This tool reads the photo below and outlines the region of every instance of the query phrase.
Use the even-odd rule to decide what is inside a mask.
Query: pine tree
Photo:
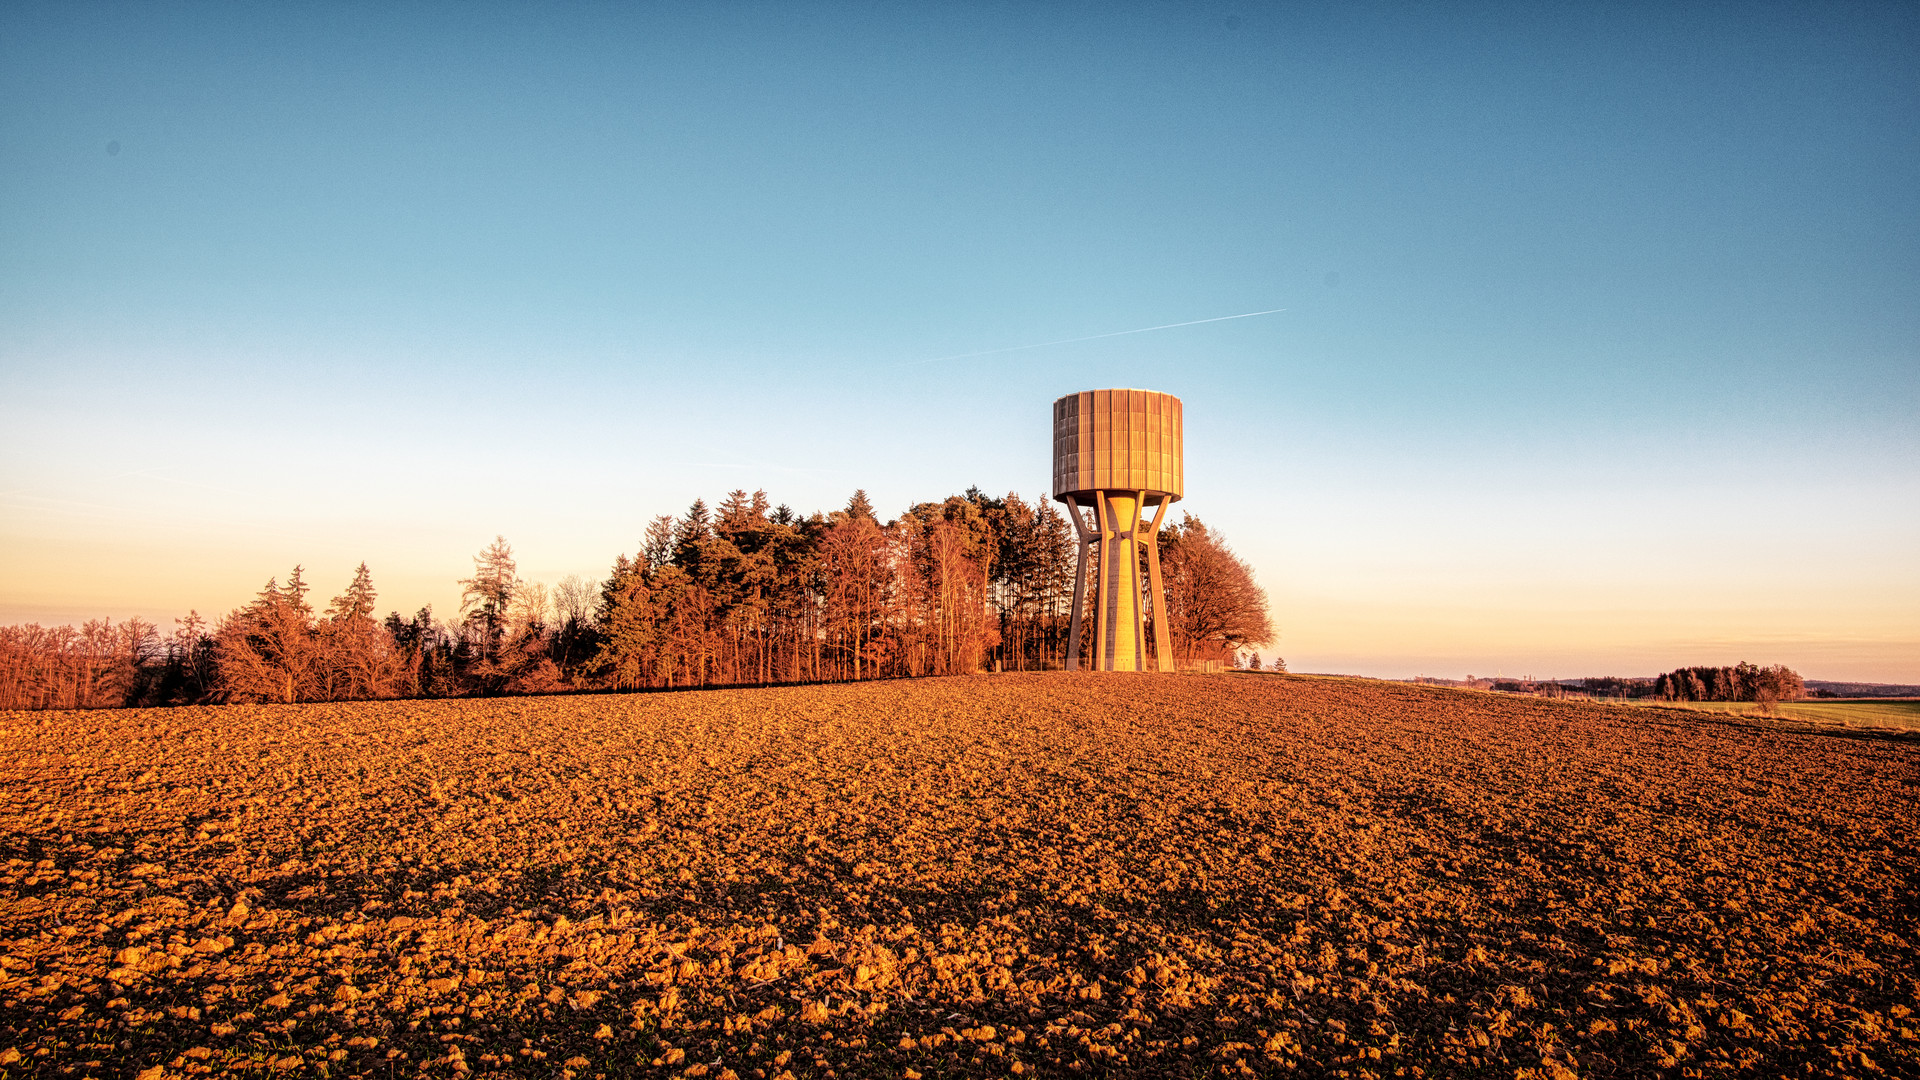
[[[213,641],[209,634],[210,627],[195,609],[190,611],[187,617],[175,619],[176,629],[167,644],[169,682],[166,703],[192,703],[204,700],[215,681],[217,671],[213,663]]]
[[[674,546],[674,521],[670,515],[659,515],[652,519],[645,532],[641,549],[643,569],[656,569],[667,564],[672,558]]]
[[[752,500],[743,489],[735,489],[729,493],[719,506],[717,523],[720,528],[734,530],[742,528],[747,520],[756,515]]]
[[[363,619],[371,620],[377,594],[373,586],[367,565],[364,561],[358,565],[353,579],[345,592],[331,602],[327,612],[327,619],[338,622]]]
[[[302,615],[311,616],[311,610],[305,599],[310,587],[303,582],[303,566],[297,564],[290,573],[288,584],[279,592],[283,599],[292,609]]]
[[[711,521],[710,513],[703,499],[696,498],[676,525],[674,537],[677,557],[679,547],[696,543],[707,535],[710,529]]]
[[[253,602],[223,618],[214,636],[220,698],[230,701],[268,701],[290,703],[312,699],[324,691],[321,673],[323,655],[304,596],[308,589],[302,578],[302,567],[296,567],[284,588],[271,578]]]
[[[463,588],[461,609],[469,627],[479,634],[482,663],[490,662],[497,656],[506,625],[509,606],[517,584],[516,567],[510,545],[499,535],[495,541],[476,555],[474,577],[459,581]]]
[[[618,689],[638,688],[649,684],[654,668],[654,648],[658,635],[656,617],[651,605],[652,595],[646,581],[647,574],[659,567],[649,565],[646,557],[637,563],[622,555],[616,559],[610,578],[603,585],[598,614],[599,647],[589,666],[606,684]],[[670,519],[656,518],[655,524]]]
[[[362,561],[347,589],[330,603],[322,629],[323,661],[323,696],[330,700],[354,700],[386,696],[392,693],[398,676],[399,659],[393,634],[371,617],[377,597],[367,565]]]

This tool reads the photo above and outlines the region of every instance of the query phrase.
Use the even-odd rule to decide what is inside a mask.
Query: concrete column
[[[1097,669],[1112,671],[1139,671],[1145,669],[1138,539],[1143,500],[1137,492],[1101,492],[1098,497],[1105,511],[1102,532],[1101,585],[1098,593],[1101,612],[1099,646],[1102,660]]]

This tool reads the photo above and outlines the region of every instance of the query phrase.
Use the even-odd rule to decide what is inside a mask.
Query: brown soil
[[[1920,1074],[1915,997],[1920,743],[1838,738],[1683,716],[1351,679],[1041,674],[699,693],[0,715],[0,814],[8,863],[0,880],[0,1076],[151,1077],[240,1071],[319,1076],[778,1076],[1235,1075],[1801,1075]]]

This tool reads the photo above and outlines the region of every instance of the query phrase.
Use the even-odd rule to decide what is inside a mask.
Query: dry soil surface
[[[291,1076],[781,1077],[1052,1075],[1920,1075],[1915,1003],[1920,744],[1771,730],[1701,717],[1364,681],[1263,676],[1119,676],[1048,674],[667,694],[0,715],[0,810],[7,864],[0,882],[0,1075],[152,1077],[237,1072]]]

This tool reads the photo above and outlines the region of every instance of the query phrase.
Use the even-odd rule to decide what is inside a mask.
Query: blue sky
[[[1645,672],[1686,662],[1789,662],[1811,676],[1920,681],[1920,10],[1909,5],[1257,6],[496,6],[13,5],[0,23],[0,621],[224,611],[297,561],[325,591],[369,560],[385,606],[449,611],[473,551],[501,532],[535,578],[602,573],[652,516],[741,486],[812,511],[866,487],[884,512],[975,485],[1033,495],[1047,482],[1048,403],[1079,388],[1134,384],[1181,395],[1189,415],[1187,509],[1225,531],[1268,587],[1292,667],[1378,674]],[[1274,315],[929,363],[934,358],[1273,308]]]

